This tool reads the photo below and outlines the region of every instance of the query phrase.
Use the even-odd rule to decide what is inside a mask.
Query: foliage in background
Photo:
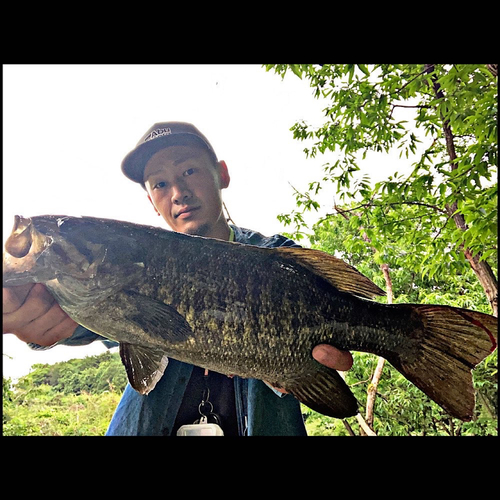
[[[395,303],[430,303],[469,308],[489,313],[490,306],[480,284],[469,266],[464,266],[462,274],[451,273],[430,277],[407,269],[404,265],[404,260],[398,260],[398,255],[411,252],[411,247],[393,247],[392,251],[374,258],[373,251],[357,234],[357,227],[341,215],[313,225],[313,232],[310,238],[313,247],[338,256],[355,267],[384,289],[385,283],[380,268],[381,261],[389,263]],[[377,391],[375,410],[374,431],[380,436],[492,435],[498,435],[498,379],[497,364],[498,350],[473,370],[476,392],[476,411],[473,421],[465,423],[451,417],[390,365],[386,363]],[[354,362],[352,369],[346,372],[346,381],[360,403],[361,414],[366,406],[367,393],[377,362],[377,355],[353,352]],[[323,416],[303,407],[309,432],[315,435],[348,435],[348,431],[338,420]],[[359,428],[356,418],[348,418],[347,422],[358,436]]]
[[[396,302],[434,303],[468,308],[498,315],[497,246],[497,177],[498,149],[497,111],[498,104],[497,65],[445,64],[358,64],[304,65],[266,65],[267,72],[272,69],[283,78],[287,72],[308,81],[316,97],[326,101],[324,124],[314,127],[301,120],[292,127],[293,137],[309,144],[304,150],[309,158],[323,153],[327,158],[322,179],[313,179],[305,192],[295,190],[296,210],[277,218],[294,228],[288,236],[298,240],[308,236],[315,247],[339,255],[384,288],[386,284],[379,266],[388,266]],[[378,435],[484,435],[497,434],[497,355],[497,351],[474,371],[478,402],[474,421],[465,424],[448,416],[387,363],[377,389],[374,429]],[[364,405],[377,361],[373,355],[354,353],[355,363],[345,377],[360,402]],[[348,434],[348,425],[358,435],[357,422],[349,418],[344,430],[335,422],[304,408],[310,426],[324,432]],[[333,191],[334,205],[310,232],[304,215],[320,210],[319,196],[326,188]],[[380,180],[379,162],[385,159],[376,153],[392,153],[399,151],[402,165],[400,170]]]
[[[13,387],[10,379],[3,378],[3,436],[95,436],[104,435],[126,384],[126,375],[118,354],[107,352],[98,356],[94,356],[57,363],[52,365],[44,364],[34,365],[32,372],[21,378]]]
[[[304,219],[305,212],[319,209],[318,194],[323,188],[333,187],[336,198],[352,216],[351,224],[370,238],[370,245],[380,252],[388,252],[391,246],[411,247],[412,251],[404,255],[405,267],[423,275],[436,276],[451,272],[462,273],[465,265],[472,267],[491,304],[493,314],[497,314],[497,279],[493,269],[497,253],[497,172],[498,150],[497,109],[497,65],[396,64],[352,65],[267,65],[266,70],[273,69],[283,77],[290,70],[299,77],[308,80],[316,97],[326,98],[325,123],[315,128],[302,121],[292,127],[294,138],[312,143],[304,152],[312,158],[321,152],[336,161],[324,164],[324,178],[312,181],[305,193],[296,192],[297,211],[279,216],[282,221],[294,226],[293,237],[300,240],[307,228]],[[408,172],[395,172],[386,179],[372,183],[371,178],[377,174],[378,163],[367,159],[367,154],[395,152],[400,151],[400,157],[414,159]],[[333,210],[327,217],[336,216]]]
[[[85,392],[92,394],[97,394],[111,390],[122,392],[127,384],[127,377],[118,353],[113,353],[108,351],[96,356],[88,356],[82,359],[74,359],[53,364],[35,364],[31,373],[21,378],[15,387],[20,390],[28,390],[31,386],[49,385],[59,392],[66,394],[78,394]]]

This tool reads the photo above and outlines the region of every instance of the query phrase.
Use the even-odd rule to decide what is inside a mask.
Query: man
[[[107,435],[175,435],[182,425],[191,424],[204,415],[221,425],[224,435],[305,435],[305,429],[298,401],[290,395],[281,393],[262,381],[235,377],[231,378],[171,359],[164,375],[153,391],[147,396],[140,395],[128,385],[108,428]],[[122,171],[129,178],[143,187],[157,214],[163,217],[172,230],[188,234],[266,247],[296,246],[294,242],[279,235],[267,238],[258,233],[228,224],[223,214],[221,191],[229,186],[230,178],[225,161],[219,161],[210,143],[193,125],[178,121],[154,124],[122,162]],[[57,343],[68,345],[83,345],[103,338],[78,325],[63,312],[43,285],[37,284],[3,290],[3,331],[13,333],[24,341],[49,347]],[[319,345],[311,353],[319,362],[339,370],[348,370],[352,364],[351,354],[326,345]]]

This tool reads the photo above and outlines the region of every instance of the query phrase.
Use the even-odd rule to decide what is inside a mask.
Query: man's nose
[[[171,200],[173,204],[186,204],[188,200],[192,197],[192,193],[190,191],[184,183],[178,183],[173,186],[172,191],[172,200]]]

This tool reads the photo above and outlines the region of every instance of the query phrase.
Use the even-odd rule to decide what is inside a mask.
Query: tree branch
[[[450,216],[449,214],[445,222],[434,237],[433,237],[432,241],[435,241],[440,235],[442,231],[446,226],[451,218],[451,214]]]
[[[402,108],[407,108],[411,109],[420,108],[424,108],[428,109],[432,107],[428,105],[407,105],[393,104],[392,107],[395,108],[397,107]]]
[[[374,414],[374,408],[378,385],[382,374],[385,362],[385,358],[379,357],[375,371],[373,375],[371,383],[368,389],[366,408],[366,424],[373,430]],[[386,282],[387,304],[393,304],[393,296],[392,281],[390,277],[388,264],[384,263],[380,266]]]
[[[493,75],[493,76],[497,77],[498,75],[498,64],[488,64],[486,65],[488,69]]]
[[[449,212],[437,206],[421,202],[413,201],[402,201],[400,202],[396,202],[384,204],[386,206],[409,205],[423,206],[434,210],[444,215],[448,216]],[[377,205],[374,203],[365,203],[351,209],[345,209],[339,210],[337,206],[334,207],[337,211],[347,219],[345,213],[352,212],[361,208],[369,208]],[[325,218],[336,215],[334,214],[326,214]]]
[[[410,80],[398,90],[394,93],[396,94],[400,94],[405,87],[406,87],[418,78],[427,72],[426,68],[424,68],[424,70],[419,73],[413,78]]]
[[[360,413],[356,414],[356,418],[360,427],[365,434],[369,436],[375,436],[377,435],[368,425]]]
[[[376,368],[367,392],[366,411],[366,415],[365,419],[368,426],[373,430],[374,416],[374,409],[375,399],[377,394],[377,390],[380,379],[382,375],[383,369],[385,363],[385,359],[379,356]]]
[[[364,435],[376,435],[373,429],[374,417],[374,410],[375,400],[377,393],[377,389],[382,373],[385,362],[385,358],[379,357],[375,371],[367,391],[366,414],[365,420],[358,412],[356,417]],[[390,277],[388,264],[384,263],[380,266],[386,282],[387,303],[393,303],[393,297],[392,282]],[[348,221],[350,217],[341,209],[335,205],[335,210]],[[371,241],[363,230],[363,239],[369,243],[372,242]]]

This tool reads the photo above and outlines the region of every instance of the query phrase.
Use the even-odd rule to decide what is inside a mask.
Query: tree
[[[452,418],[391,366],[372,354],[353,352],[354,362],[353,368],[345,374],[347,382],[360,404],[360,411],[364,413],[366,422],[377,435],[497,435],[497,350],[473,371],[476,391],[476,407],[473,420],[467,424]],[[358,225],[351,222],[354,212],[350,211],[351,217],[345,217],[341,214],[319,222],[312,227],[311,246],[338,256],[361,271],[379,286],[389,288],[383,271],[390,267],[390,277],[394,295],[393,299],[389,296],[379,300],[397,303],[429,303],[471,308],[485,312],[489,311],[489,302],[471,268],[467,266],[461,275],[450,274],[423,276],[406,268],[399,257],[411,252],[411,248],[393,245],[385,252],[374,257],[370,242],[358,238]],[[328,434],[345,435],[346,431],[333,419],[315,414],[305,408],[307,431],[314,435]],[[362,428],[357,429],[357,423],[348,418],[346,426],[352,434],[363,433]]]
[[[294,139],[315,141],[312,147],[304,149],[307,155],[313,157],[320,153],[340,151],[340,158],[324,167],[324,178],[311,182],[306,193],[296,192],[298,210],[279,217],[286,223],[296,222],[294,237],[300,237],[305,225],[302,213],[320,207],[315,197],[327,182],[333,184],[339,199],[344,203],[355,200],[356,204],[343,209],[352,212],[351,224],[358,227],[360,236],[366,233],[372,247],[381,254],[400,241],[412,251],[400,256],[407,269],[431,276],[449,273],[461,274],[468,265],[472,268],[484,291],[494,315],[498,315],[498,284],[494,269],[497,265],[497,187],[496,176],[498,152],[497,127],[497,65],[476,65],[424,64],[266,65],[267,72],[272,69],[283,77],[289,69],[298,77],[308,79],[315,96],[330,100],[325,112],[326,123],[314,129],[303,121],[292,126]],[[396,172],[385,180],[372,184],[369,173],[360,177],[360,164],[370,152],[388,152],[400,149],[400,157],[418,155],[410,171],[403,175]],[[335,211],[326,217],[335,217]]]
[[[10,379],[3,379],[3,436],[34,435],[104,435],[127,382],[126,374],[119,355],[108,351],[99,355],[51,364],[38,364],[33,366],[31,372],[23,377],[13,386]]]

